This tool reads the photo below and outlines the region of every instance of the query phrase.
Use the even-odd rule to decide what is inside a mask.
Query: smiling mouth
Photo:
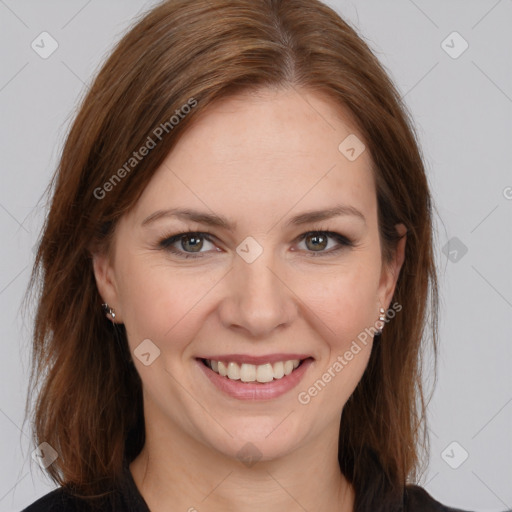
[[[310,357],[302,360],[296,359],[292,360],[280,361],[273,363],[267,363],[260,365],[256,365],[244,363],[240,365],[235,362],[227,362],[211,360],[199,358],[202,363],[211,370],[221,376],[234,381],[240,381],[244,383],[259,383],[263,384],[282,379],[289,375],[302,365],[304,361],[314,358]]]

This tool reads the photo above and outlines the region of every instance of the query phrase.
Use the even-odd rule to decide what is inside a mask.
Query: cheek
[[[121,275],[119,293],[122,300],[123,319],[132,351],[143,340],[148,338],[161,348],[168,346],[171,339],[174,348],[178,348],[180,338],[189,341],[200,328],[201,324],[200,317],[203,305],[202,301],[210,289],[216,282],[211,273],[195,273],[182,271],[165,263],[156,264],[147,257],[143,256],[136,257],[126,258],[119,266]]]
[[[297,293],[325,326],[325,333],[330,339],[337,340],[333,343],[342,345],[347,340],[356,337],[360,332],[374,323],[378,317],[378,297],[379,267],[365,255],[361,253],[355,256],[345,265],[336,266],[327,272],[310,272],[310,277],[297,285]]]
[[[302,289],[304,301],[315,315],[315,334],[319,335],[325,344],[325,357],[318,365],[311,379],[304,388],[300,399],[302,404],[316,399],[315,406],[328,414],[334,422],[346,402],[352,394],[366,369],[373,345],[373,335],[369,328],[374,325],[378,317],[378,311],[376,307],[378,278],[375,270],[361,257],[361,263],[344,269],[338,268],[329,275],[315,276],[317,286]],[[321,404],[332,404],[326,407]]]

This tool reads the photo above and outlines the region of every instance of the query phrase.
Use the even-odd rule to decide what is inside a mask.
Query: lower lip
[[[215,372],[204,364],[200,359],[196,359],[197,363],[207,377],[219,390],[232,397],[242,400],[268,400],[276,398],[284,394],[294,388],[302,379],[309,366],[313,363],[313,359],[308,358],[298,367],[288,375],[280,379],[265,383],[260,383],[256,382],[250,383],[245,383],[239,380],[233,380],[222,376]]]

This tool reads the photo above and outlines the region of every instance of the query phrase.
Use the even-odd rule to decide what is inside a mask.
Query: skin
[[[369,151],[365,151],[354,161],[349,161],[337,148],[349,134],[358,134],[349,114],[319,94],[302,89],[284,89],[234,96],[209,106],[157,170],[134,209],[117,223],[112,255],[94,254],[93,263],[99,293],[116,312],[115,322],[125,323],[131,351],[148,338],[160,349],[160,355],[147,367],[136,357],[132,358],[143,382],[146,443],[140,455],[129,466],[135,482],[151,510],[252,511],[353,510],[354,491],[341,472],[336,454],[342,408],[362,377],[370,354],[373,339],[305,406],[297,401],[298,392],[307,390],[342,355],[365,328],[375,325],[381,307],[388,309],[404,257],[405,237],[399,244],[393,262],[383,265],[377,222],[377,201]],[[205,377],[194,358],[235,352],[258,355],[281,352],[308,353],[315,359],[299,386],[274,400],[240,401],[221,393]],[[181,207],[222,215],[237,226],[233,231],[167,216],[141,227],[143,220],[158,210]],[[198,258],[183,258],[158,245],[162,239],[188,230],[213,233],[213,242],[204,239]],[[344,203],[360,210],[366,221],[350,214],[299,226],[286,226],[287,220],[300,213],[332,207]],[[354,241],[354,247],[343,246],[333,238],[316,250],[314,235],[299,241],[299,235],[315,230],[334,231]],[[240,257],[235,249],[250,235],[264,250],[252,264]],[[236,453],[249,442],[256,447],[261,458],[249,468]],[[183,246],[179,240],[172,245],[183,254],[193,253],[193,243]]]

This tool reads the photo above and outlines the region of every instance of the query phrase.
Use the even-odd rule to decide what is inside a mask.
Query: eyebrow
[[[228,219],[220,215],[207,213],[191,209],[172,208],[165,210],[160,210],[155,212],[142,221],[141,225],[145,226],[160,219],[170,217],[174,217],[224,229],[233,232],[238,224],[229,222]],[[366,218],[359,210],[352,206],[346,205],[339,205],[327,209],[310,211],[299,214],[291,218],[285,225],[286,227],[306,224],[328,219],[339,216],[354,216],[362,220],[366,225]]]

